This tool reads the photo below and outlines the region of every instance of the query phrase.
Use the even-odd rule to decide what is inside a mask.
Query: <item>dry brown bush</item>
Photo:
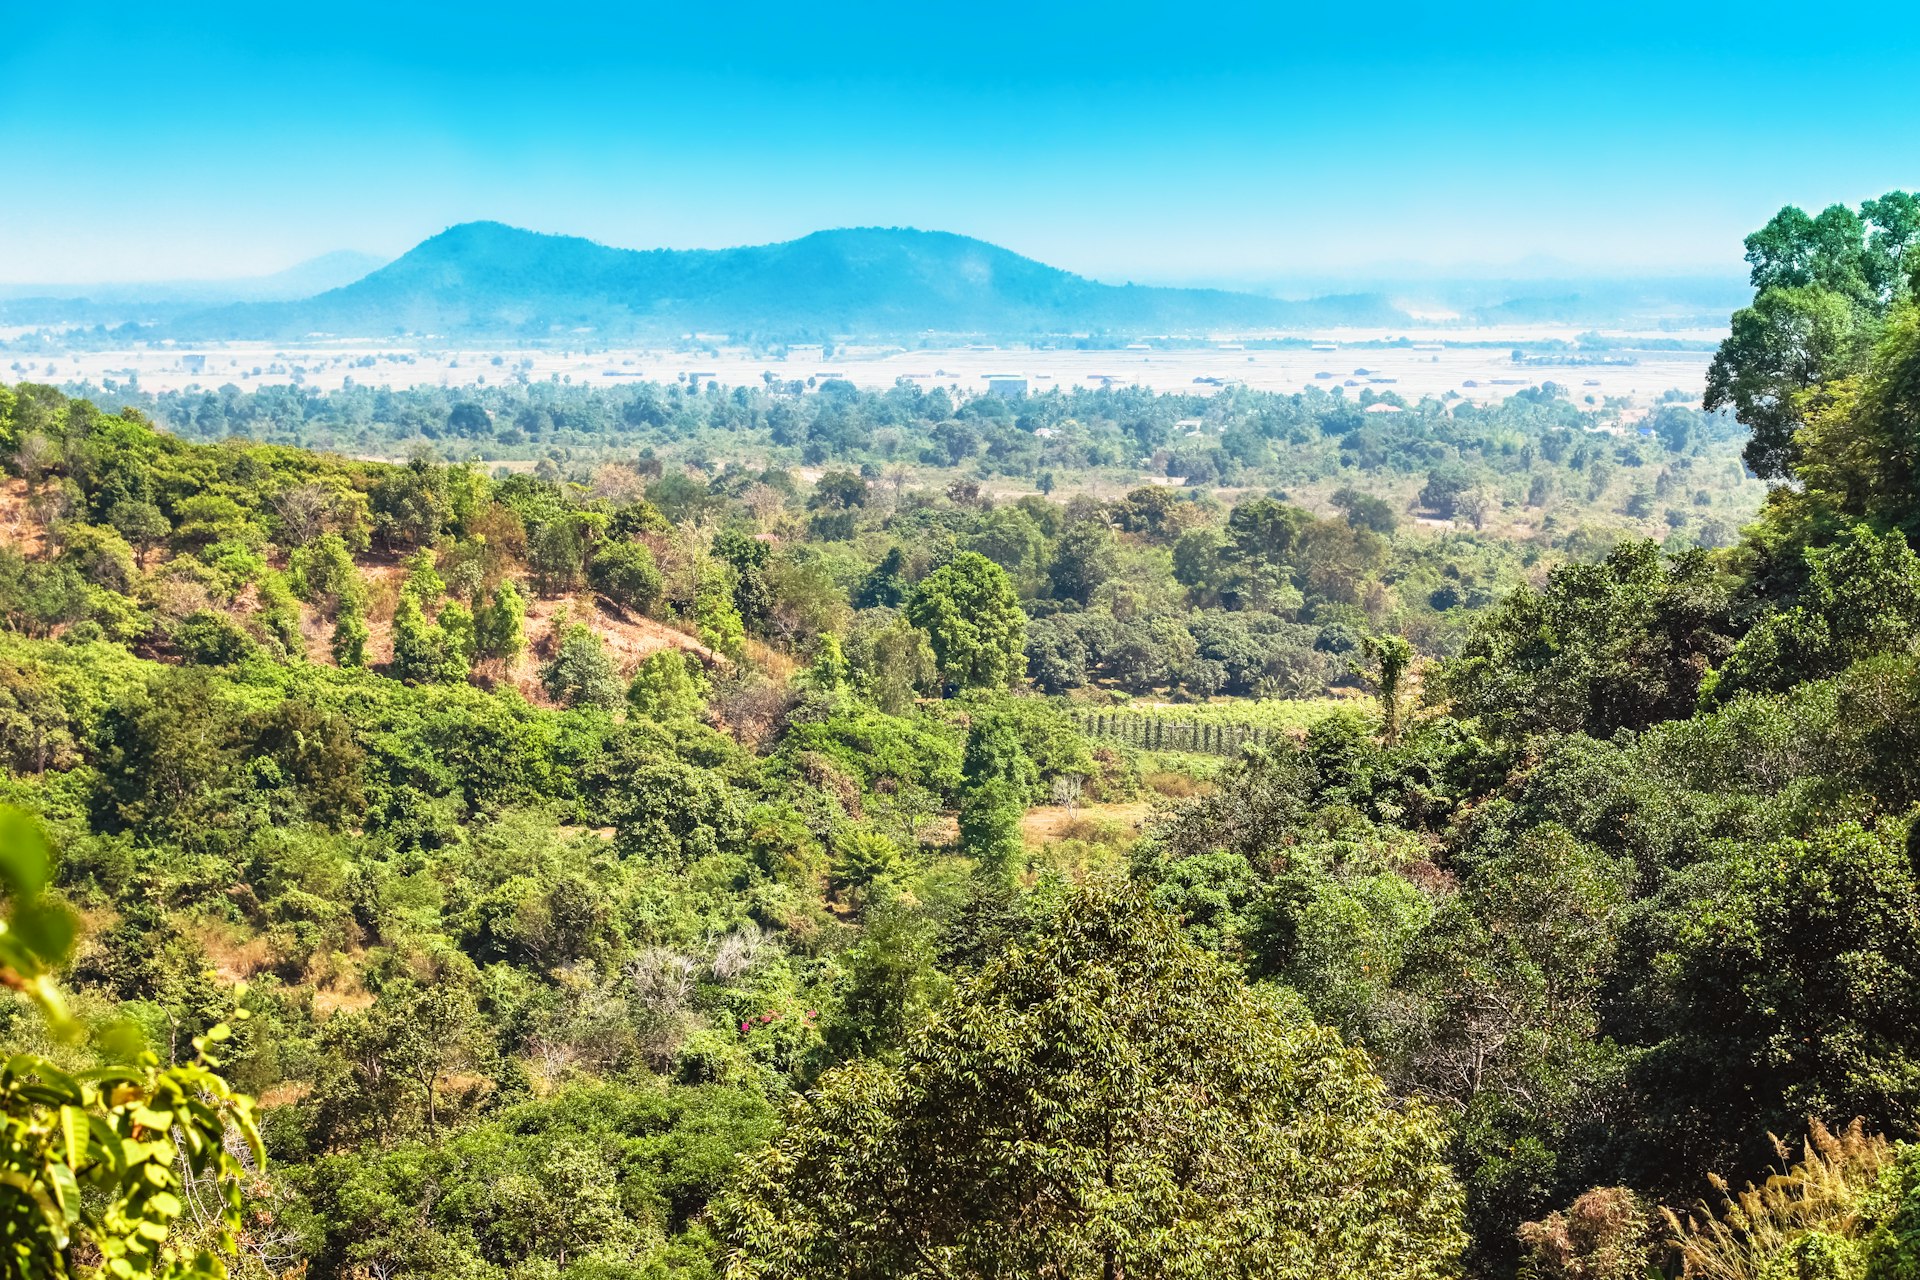
[[[1528,1253],[1521,1272],[1529,1280],[1636,1280],[1645,1275],[1654,1241],[1654,1217],[1633,1191],[1624,1187],[1595,1187],[1579,1196],[1566,1210],[1553,1212],[1544,1220],[1522,1224],[1517,1235]]]

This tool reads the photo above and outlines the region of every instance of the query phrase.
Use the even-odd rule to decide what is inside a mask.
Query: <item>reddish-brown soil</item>
[[[5,477],[0,483],[0,545],[12,546],[29,559],[38,557],[45,552],[45,529],[29,510],[28,485],[21,477]]]

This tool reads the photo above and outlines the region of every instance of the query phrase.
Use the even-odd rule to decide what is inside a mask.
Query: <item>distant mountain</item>
[[[235,283],[246,287],[241,297],[254,300],[297,300],[347,285],[386,265],[390,259],[377,255],[349,250],[335,250],[315,257],[273,274]]]
[[[1746,276],[1730,274],[1719,276],[1622,277],[1607,279],[1550,280],[1533,282],[1530,288],[1516,283],[1500,291],[1482,290],[1483,302],[1462,309],[1474,322],[1487,325],[1551,323],[1607,325],[1660,323],[1690,327],[1723,328],[1729,315],[1750,300],[1752,289]]]
[[[387,258],[348,250],[331,251],[269,275],[223,279],[73,284],[0,284],[0,320],[21,325],[164,323],[213,306],[249,302],[294,301],[356,281],[387,263]]]
[[[1097,283],[978,240],[948,233],[876,228],[822,231],[791,242],[720,250],[629,250],[482,221],[454,226],[351,284],[297,302],[231,306],[181,318],[176,336],[202,338],[434,335],[522,339],[672,337],[695,332],[784,340],[841,336],[899,337],[927,333],[1007,336],[1088,333],[1141,335],[1405,321],[1378,296],[1294,302],[1222,290],[1114,286]]]

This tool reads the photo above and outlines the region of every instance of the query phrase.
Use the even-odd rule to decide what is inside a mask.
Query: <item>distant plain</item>
[[[1675,390],[1697,401],[1712,353],[1704,347],[1720,335],[1710,332],[1610,333],[1605,348],[1582,347],[1580,357],[1600,356],[1632,363],[1562,363],[1540,343],[1573,342],[1579,331],[1542,325],[1497,328],[1376,331],[1338,330],[1312,335],[1316,348],[1238,349],[1226,346],[1085,350],[1013,346],[904,349],[899,347],[791,348],[777,355],[724,345],[695,350],[628,348],[588,351],[341,342],[304,344],[235,343],[187,347],[152,346],[17,357],[6,372],[10,380],[126,385],[131,380],[148,392],[296,384],[329,391],[347,382],[376,387],[491,385],[522,379],[602,386],[641,380],[672,382],[695,376],[729,386],[842,378],[864,388],[885,388],[900,378],[968,393],[985,391],[991,375],[1024,378],[1030,395],[1055,387],[1139,386],[1160,392],[1211,394],[1233,383],[1264,391],[1293,392],[1311,386],[1356,397],[1361,391],[1492,401],[1549,380],[1567,388],[1576,400],[1616,398],[1641,411]],[[1516,364],[1511,355],[1516,347],[1547,363]],[[1675,350],[1651,346],[1652,338],[1703,348]]]

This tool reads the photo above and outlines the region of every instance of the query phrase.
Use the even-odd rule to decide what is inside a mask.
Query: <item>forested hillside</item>
[[[1920,1266],[1920,647],[1920,331],[1910,198],[1807,218],[1789,210],[1749,242],[1756,294],[1715,364],[1711,415],[1675,406],[1640,424],[1545,389],[1492,408],[1431,402],[1377,414],[1333,397],[1070,395],[938,404],[928,392],[706,387],[266,394],[104,405],[31,384],[0,390],[0,868],[11,916],[0,943],[0,1036],[16,1056],[0,1074],[0,1222],[19,1273],[427,1278],[1180,1276],[1896,1278]],[[471,464],[479,438],[524,447],[538,470]],[[1776,482],[1749,523],[1732,453]]]

